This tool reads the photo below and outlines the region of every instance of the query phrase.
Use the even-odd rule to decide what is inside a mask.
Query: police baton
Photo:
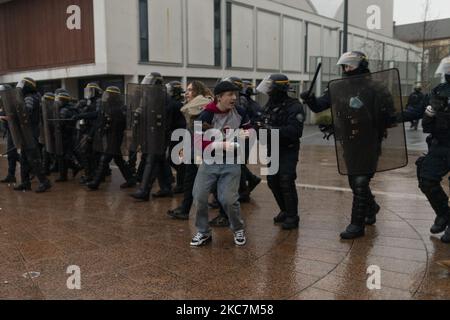
[[[313,90],[319,74],[322,66],[322,63],[319,63],[316,69],[316,71],[313,79],[310,86],[308,93],[308,97],[310,97]]]

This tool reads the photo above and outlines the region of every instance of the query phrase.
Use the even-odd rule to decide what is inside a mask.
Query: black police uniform
[[[349,185],[353,192],[353,200],[351,224],[347,228],[345,232],[341,233],[341,238],[346,239],[351,239],[362,236],[364,235],[365,225],[372,225],[376,223],[376,215],[380,209],[371,191],[370,185],[371,179],[374,177],[375,169],[373,173],[364,175],[349,175],[348,177]],[[303,100],[313,112],[318,113],[325,111],[331,107],[331,101],[328,88],[321,97],[309,96],[309,93],[303,93],[301,96]],[[354,76],[371,73],[365,60],[365,63],[354,70],[346,74],[346,76]],[[371,149],[376,150],[377,147],[369,146]],[[379,158],[376,156],[373,161]]]
[[[425,194],[437,216],[434,224],[431,229],[431,233],[436,234],[443,232],[447,227],[450,221],[450,209],[448,203],[449,198],[443,189],[440,183],[443,177],[450,172],[450,82],[446,82],[433,89],[431,93],[431,105],[436,113],[434,117],[425,114],[422,123],[425,133],[430,133],[432,137],[430,142],[429,153],[424,157],[419,158],[417,162],[417,172],[421,191]],[[450,228],[441,239],[444,243],[450,243]]]
[[[274,175],[267,176],[268,185],[274,196],[281,211],[279,215],[273,219],[275,223],[283,223],[282,227],[287,230],[297,228],[300,220],[298,210],[298,196],[296,186],[297,175],[296,170],[299,159],[300,142],[303,132],[305,116],[304,109],[301,103],[296,99],[290,98],[287,93],[288,86],[280,89],[275,85],[271,93],[269,93],[270,98],[264,109],[262,117],[266,123],[265,127],[269,129],[278,129],[280,134],[279,149],[279,171]],[[274,81],[280,80],[284,81],[288,79],[282,75],[272,75]],[[272,156],[272,149],[269,138],[268,152]]]

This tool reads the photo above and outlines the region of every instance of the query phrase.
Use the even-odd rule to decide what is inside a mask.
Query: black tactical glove
[[[302,93],[301,92],[300,98],[304,101],[308,101],[312,100],[316,98],[314,94],[315,93],[311,93],[308,91],[310,90],[306,91]]]

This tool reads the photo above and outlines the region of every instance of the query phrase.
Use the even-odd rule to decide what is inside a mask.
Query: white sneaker
[[[237,246],[244,246],[246,243],[245,231],[244,230],[240,230],[236,232],[235,231],[234,237],[234,241]]]
[[[212,241],[212,237],[211,234],[207,234],[197,233],[193,238],[191,241],[190,245],[195,247],[199,247],[205,245],[209,242]]]

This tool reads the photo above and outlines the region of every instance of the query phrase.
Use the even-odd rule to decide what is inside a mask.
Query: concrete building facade
[[[47,61],[44,68],[36,60],[34,66],[21,67],[10,63],[8,67],[0,63],[0,83],[13,83],[26,76],[36,79],[44,91],[60,85],[67,88],[76,98],[88,81],[96,81],[105,86],[113,84],[125,89],[127,83],[138,82],[141,77],[157,70],[169,80],[178,79],[185,83],[192,79],[201,79],[211,86],[220,78],[232,75],[257,82],[269,73],[284,72],[297,84],[299,92],[308,84],[318,61],[322,61],[324,65],[318,91],[331,79],[339,76],[339,70],[335,65],[342,50],[342,24],[339,20],[319,15],[311,1],[302,0],[94,0],[10,0],[0,4],[0,16],[20,17],[27,20],[34,36],[47,38],[47,45],[53,39],[64,44],[50,49],[58,51],[71,46],[69,42],[78,41],[72,48],[70,61],[65,61],[65,55],[56,55],[61,60]],[[419,49],[415,46],[392,38],[388,32],[378,32],[350,23],[349,32],[349,49],[366,51],[373,62],[372,69],[396,66],[400,68],[405,89],[416,82]],[[27,33],[10,27],[0,18],[0,31],[7,31],[9,42],[0,40],[0,61],[12,61],[16,53],[9,50],[12,42],[18,39],[25,43]],[[18,48],[29,50],[37,60],[45,57],[49,49],[36,40],[31,46]],[[53,8],[53,24],[42,22],[42,12],[46,8]],[[77,55],[88,58],[76,64]],[[92,44],[92,52],[85,48],[87,41]],[[23,15],[24,7],[33,14]],[[80,20],[76,21],[78,9]],[[79,28],[72,27],[79,22]],[[74,12],[73,5],[78,7]]]

